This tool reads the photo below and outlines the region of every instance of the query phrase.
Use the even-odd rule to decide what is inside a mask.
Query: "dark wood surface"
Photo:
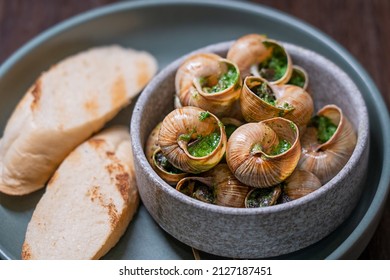
[[[390,37],[388,33],[390,26],[390,0],[385,0],[259,0],[251,1],[278,9],[296,17],[316,27],[334,39],[344,47],[363,65],[378,87],[383,96],[388,108],[390,108]],[[16,50],[29,40],[41,32],[59,22],[72,16],[96,7],[116,2],[115,0],[36,0],[32,1],[22,0],[0,0],[0,64]],[[389,198],[381,221],[370,243],[360,257],[362,259],[390,259],[390,203]]]

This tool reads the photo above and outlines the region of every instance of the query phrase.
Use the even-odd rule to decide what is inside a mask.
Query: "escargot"
[[[202,176],[192,177],[187,177],[179,181],[176,187],[177,190],[189,196],[204,202],[224,206],[230,207],[243,208],[245,203],[245,199],[247,195],[252,189],[239,181],[231,172],[226,164],[219,164],[209,171],[202,174]]]
[[[229,116],[234,109],[234,106],[240,95],[242,81],[240,77],[240,72],[238,68],[234,63],[215,54],[207,53],[191,55],[178,69],[175,78],[175,88],[176,92],[175,103],[176,109],[185,106],[193,106],[201,108],[214,114],[218,117]]]
[[[293,69],[292,74],[290,78],[287,83],[288,84],[294,85],[302,88],[307,91],[308,86],[309,82],[309,78],[308,74],[305,69],[297,65],[293,65]]]
[[[327,182],[335,176],[345,165],[353,152],[356,145],[357,137],[352,125],[339,107],[332,104],[325,106],[318,111],[317,115],[313,118],[301,140],[302,146],[302,156],[299,163],[300,168],[311,172],[317,176],[323,184]]]
[[[242,92],[240,98],[241,111],[244,117],[247,122],[256,122],[276,117],[282,117],[293,121],[299,128],[302,132],[310,120],[314,110],[313,100],[307,92],[301,88],[293,85],[284,85],[278,86],[272,85],[262,78],[253,76],[249,76],[245,78]]]
[[[268,187],[276,185],[286,179],[294,170],[298,163],[301,152],[301,147],[299,139],[299,130],[295,123],[289,120],[278,117],[255,123],[248,123],[243,125],[236,129],[230,137],[226,153],[226,160],[229,167],[238,180],[249,186],[256,187]]]
[[[224,125],[216,116],[209,112],[196,107],[186,106],[186,107],[175,109],[164,118],[159,132],[158,143],[163,154],[173,166],[185,172],[194,173],[200,173],[209,170],[219,163],[224,155],[226,149],[227,141]]]
[[[173,166],[163,154],[160,147],[158,143],[158,137],[162,122],[159,122],[156,126],[150,133],[145,146],[145,150],[146,156],[150,164],[157,174],[166,182],[171,185],[176,185],[178,181],[179,181],[189,175],[185,172]]]
[[[227,55],[227,59],[235,62],[238,66],[244,77],[250,74],[261,77],[267,80],[272,84],[284,84],[289,81],[292,73],[293,64],[290,56],[282,44],[274,40],[269,39],[263,35],[255,34],[248,34],[236,40],[229,50]]]

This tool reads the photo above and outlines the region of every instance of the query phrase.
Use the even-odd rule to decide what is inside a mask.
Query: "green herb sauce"
[[[288,84],[295,85],[301,87],[302,89],[305,83],[305,77],[299,72],[295,70],[293,70],[292,75],[290,79],[287,83]]]
[[[160,153],[156,153],[155,158],[156,163],[164,170],[169,173],[175,174],[179,174],[183,173],[183,171],[173,166],[168,160],[162,153],[163,152],[158,152]]]
[[[231,124],[227,124],[225,127],[225,130],[228,140],[232,134],[237,128],[237,126]]]
[[[199,116],[199,120],[202,121],[203,121],[209,117],[210,117],[210,113],[207,111],[203,112],[201,112]]]
[[[262,83],[262,84],[251,89],[252,91],[253,92],[263,100],[273,106],[277,105],[276,104],[276,98],[272,90],[267,83]]]
[[[188,146],[188,153],[195,157],[203,157],[209,154],[215,150],[218,145],[220,141],[220,134],[216,132],[214,132],[197,140],[192,143]]]
[[[216,93],[225,90],[237,82],[238,76],[238,74],[234,66],[228,66],[228,71],[221,76],[216,84],[210,87],[206,85],[206,86],[203,87],[203,91],[207,92],[208,93]],[[201,78],[200,82],[202,86],[206,84],[206,80],[205,78]]]
[[[185,141],[189,142],[187,141],[190,141],[191,137],[191,134],[182,134],[179,136],[179,140]]]
[[[270,81],[274,81],[278,80],[283,77],[287,69],[287,61],[288,63],[287,57],[282,47],[278,46],[272,45],[273,49],[272,55],[267,59],[258,65],[260,75],[264,78]],[[268,44],[264,43],[267,47],[272,47]]]
[[[285,152],[291,148],[291,143],[284,139],[283,139],[279,141],[278,145],[274,146],[272,149],[270,154],[273,155],[277,155]]]
[[[275,203],[274,194],[274,187],[270,187],[272,188],[259,188],[252,191],[247,199],[247,207],[250,208],[254,208],[265,207],[273,205]]]
[[[284,109],[289,110],[295,108],[293,106],[286,102],[284,102],[282,106],[279,106]]]
[[[337,129],[337,125],[333,124],[332,122],[329,118],[322,116],[316,116],[312,118],[310,125],[311,125],[317,128],[317,139],[320,143],[324,143],[328,141],[333,135]]]
[[[188,130],[188,133],[186,134],[181,134],[178,138],[178,140],[180,140],[188,142],[191,140],[192,133],[193,135],[196,131],[197,130],[193,128],[193,129]]]

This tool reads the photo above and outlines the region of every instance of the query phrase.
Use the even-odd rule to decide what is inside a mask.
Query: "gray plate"
[[[217,42],[233,40],[247,33],[264,33],[275,39],[293,43],[315,51],[330,59],[349,74],[362,93],[368,107],[371,127],[370,165],[364,194],[350,217],[334,232],[316,244],[291,254],[280,256],[281,259],[323,259],[356,258],[365,248],[377,226],[389,191],[390,171],[390,147],[385,145],[390,136],[388,128],[389,117],[381,95],[366,72],[343,48],[319,31],[289,16],[271,9],[241,2],[205,1],[141,1],[116,4],[92,11],[73,18],[50,29],[28,43],[7,60],[0,68],[0,130],[3,131],[6,122],[16,104],[39,73],[66,56],[89,47],[115,43],[149,51],[158,59],[160,68],[189,51]],[[142,205],[121,241],[104,257],[108,259],[192,259],[191,248],[172,238],[156,225]],[[7,259],[19,259],[25,232],[35,206],[44,191],[40,191],[31,195],[19,198],[0,195],[0,257]],[[130,107],[119,115],[114,122],[129,124]],[[217,257],[203,254],[204,259]]]

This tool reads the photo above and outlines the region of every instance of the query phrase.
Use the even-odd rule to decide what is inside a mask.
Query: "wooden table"
[[[390,25],[390,0],[296,0],[292,1],[284,0],[257,0],[251,1],[278,9],[296,17],[318,28],[341,44],[362,64],[371,76],[381,92],[389,109],[390,107],[390,37],[387,32]],[[25,1],[21,0],[0,0],[0,64],[17,49],[39,33],[57,23],[72,16],[90,9],[118,1],[112,0],[62,0],[58,1],[46,0]],[[359,258],[363,259],[390,259],[390,201],[388,200],[382,219],[376,232],[366,249]]]

